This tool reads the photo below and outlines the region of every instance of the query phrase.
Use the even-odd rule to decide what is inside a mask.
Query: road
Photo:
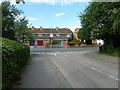
[[[118,88],[118,82],[120,81],[118,78],[118,63],[117,65],[118,58],[114,57],[98,55],[97,53],[98,49],[97,47],[94,47],[90,48],[63,48],[57,49],[59,48],[45,49],[31,49],[31,55],[32,59],[29,63],[29,64],[26,68],[26,69],[22,75],[22,80],[20,81],[22,84],[16,87],[19,88]],[[92,56],[91,54],[92,52]]]

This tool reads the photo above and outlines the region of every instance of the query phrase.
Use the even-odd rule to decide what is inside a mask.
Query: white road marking
[[[120,79],[113,76],[105,73],[105,72],[99,70],[93,67],[90,67],[90,66],[86,64],[82,64],[82,65],[87,67],[98,72],[103,74],[107,76],[112,78],[113,79],[118,80],[116,81],[120,81]],[[59,54],[62,54],[67,57],[69,58],[68,56],[62,53]],[[74,58],[71,58],[73,60],[74,62]]]
[[[98,72],[105,74],[105,75],[110,77],[118,81],[120,81],[120,79],[119,79],[115,77],[105,73],[105,72],[99,70],[93,67],[88,67]]]

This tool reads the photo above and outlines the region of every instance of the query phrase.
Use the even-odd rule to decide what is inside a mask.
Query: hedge
[[[69,42],[68,45],[70,46],[74,46],[76,44],[73,42]]]
[[[1,39],[2,39],[2,87],[3,89],[10,88],[10,87],[13,83],[13,82],[17,81],[20,77],[21,70],[22,68],[26,63],[28,59],[30,54],[30,50],[29,46],[24,45],[16,41],[13,41],[5,38],[0,38]]]

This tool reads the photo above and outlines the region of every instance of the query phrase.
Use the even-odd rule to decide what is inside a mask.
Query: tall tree
[[[21,11],[16,8],[15,5],[11,5],[10,2],[5,2],[7,1],[3,2],[2,3],[0,7],[2,7],[2,37],[8,38],[12,40],[15,40],[15,36],[14,29],[15,29],[14,22],[16,16],[20,15]]]
[[[15,26],[14,33],[15,31],[15,36],[17,40],[18,41],[23,43],[31,41],[35,38],[34,37],[32,33],[32,31],[29,27],[28,29],[28,19],[27,21],[25,17],[24,17],[22,18],[21,18],[15,21]]]
[[[120,25],[120,2],[91,2],[87,8],[85,9],[84,13],[81,14],[80,17],[83,28],[82,26],[82,30],[84,30],[83,34],[85,35],[84,31],[85,32],[89,32],[90,29],[91,34],[90,34],[92,38],[99,39],[103,39],[105,41],[105,45],[109,45],[111,49],[118,47],[119,47],[118,41],[120,41],[120,29],[119,31]],[[78,35],[80,35],[79,33]]]

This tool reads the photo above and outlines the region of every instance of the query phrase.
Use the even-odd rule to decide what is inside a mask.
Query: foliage
[[[71,42],[75,39],[73,33],[72,33],[71,37],[68,38],[68,42]]]
[[[73,46],[77,43],[73,42],[69,42],[68,44],[69,46]]]
[[[25,42],[32,41],[34,38],[30,29],[28,29],[28,19],[27,21],[25,17],[21,18],[19,18],[19,15],[24,12],[21,12],[23,11],[17,9],[15,5],[11,5],[10,2],[6,1],[4,3],[3,1],[0,7],[1,9],[2,7],[2,36],[9,39],[13,40],[17,41],[16,40],[23,43]]]
[[[74,41],[76,45],[81,45],[83,43],[79,40],[74,40]]]
[[[15,35],[14,31],[15,25],[14,27],[14,22],[16,18],[14,18],[18,15],[20,15],[21,11],[16,8],[15,5],[11,5],[10,2],[2,2],[2,5],[1,3],[0,8],[2,8],[2,36],[6,38],[8,38],[12,40],[15,40]]]
[[[52,44],[56,45],[57,44],[61,41],[58,39],[53,39],[52,42]]]
[[[118,42],[120,41],[120,29],[119,31],[120,25],[120,2],[91,2],[87,8],[86,8],[84,12],[80,14],[80,17],[79,15],[81,22],[82,26],[82,30],[81,28],[78,34],[79,38],[86,39],[100,39],[104,40],[105,44],[103,47],[106,47],[102,50],[106,52],[113,52],[113,50],[115,50],[120,47]],[[108,49],[107,46],[109,47]],[[105,50],[107,49],[107,51]]]
[[[18,42],[10,40],[5,38],[1,38],[2,40],[2,85],[3,89],[10,87],[10,86],[12,83],[20,78],[21,69],[26,63],[29,56],[30,51],[29,46],[26,46]]]
[[[78,32],[78,38],[82,40],[82,41],[85,40],[91,40],[91,33],[90,29],[88,30],[85,28],[81,28]]]
[[[23,43],[27,42],[32,41],[34,40],[34,36],[32,35],[32,31],[30,28],[29,30],[27,25],[28,23],[28,19],[27,21],[25,17],[22,18],[20,18],[20,19],[15,21],[15,31],[14,29],[16,39],[18,39],[16,40]]]

